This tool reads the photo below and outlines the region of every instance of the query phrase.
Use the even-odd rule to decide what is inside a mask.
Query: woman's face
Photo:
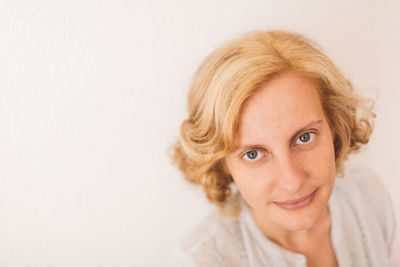
[[[250,208],[256,220],[276,225],[292,231],[307,229],[313,227],[326,210],[328,201],[332,191],[336,174],[333,135],[323,110],[317,89],[317,85],[314,81],[299,74],[291,73],[285,73],[262,85],[259,90],[246,101],[241,112],[236,141],[237,150],[225,157],[225,163],[237,186],[243,198]]]

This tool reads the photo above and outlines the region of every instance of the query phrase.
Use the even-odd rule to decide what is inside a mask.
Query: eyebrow
[[[305,130],[311,127],[321,123],[324,122],[320,119],[311,122],[295,132],[290,139],[291,144],[292,143],[294,138],[299,134]],[[235,150],[235,152],[240,151],[251,149],[260,148],[264,148],[264,145],[256,144],[252,145],[245,145],[241,146]]]

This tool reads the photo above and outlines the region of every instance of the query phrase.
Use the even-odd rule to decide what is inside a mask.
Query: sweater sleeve
[[[390,256],[392,252],[392,246],[395,235],[396,228],[396,224],[394,211],[392,201],[388,192],[385,186],[375,174],[371,173],[361,173],[357,178],[362,186],[360,186],[361,193],[362,193],[367,204],[373,212],[376,218],[383,233],[387,247],[388,256]]]
[[[168,262],[167,266],[185,267],[193,267],[197,266],[193,261],[189,254],[179,247],[175,248],[170,257],[168,260]]]

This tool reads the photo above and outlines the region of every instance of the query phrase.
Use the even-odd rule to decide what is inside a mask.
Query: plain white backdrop
[[[364,96],[377,97],[376,112],[376,128],[368,148],[359,155],[351,157],[348,168],[372,168],[378,173],[390,192],[400,222],[400,172],[399,168],[400,134],[400,92],[399,65],[400,59],[399,2],[371,0],[299,1],[275,0],[165,1],[112,0],[106,1],[70,1],[56,0],[12,1],[0,1],[0,266],[161,266],[181,237],[212,209],[199,189],[186,183],[181,175],[170,163],[167,152],[178,136],[180,122],[186,117],[186,97],[190,81],[197,67],[205,56],[222,43],[252,30],[284,29],[301,33],[315,40]],[[393,266],[400,266],[400,238],[397,232],[392,262]]]

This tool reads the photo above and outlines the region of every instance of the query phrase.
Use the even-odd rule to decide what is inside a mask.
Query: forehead
[[[324,115],[318,91],[318,84],[313,80],[301,74],[293,73],[286,73],[280,75],[265,83],[244,103],[239,119],[238,137],[241,139],[248,137],[257,137],[257,135],[265,136],[266,132],[270,135],[281,134],[301,127],[315,120],[321,119]]]

